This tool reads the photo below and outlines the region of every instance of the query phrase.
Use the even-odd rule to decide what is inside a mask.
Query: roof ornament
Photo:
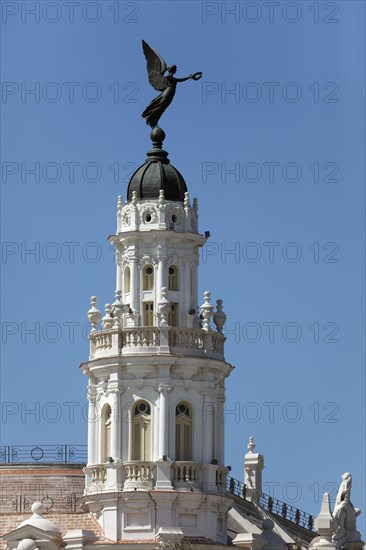
[[[97,297],[92,295],[91,300],[91,307],[88,312],[88,318],[92,328],[91,329],[91,334],[97,332],[97,328],[99,321],[101,317],[101,313],[99,309],[97,307]]]
[[[148,80],[152,87],[157,91],[161,92],[146,108],[141,116],[146,119],[146,123],[153,129],[158,127],[158,122],[163,113],[171,103],[174,97],[177,83],[189,80],[199,80],[202,76],[202,72],[197,72],[181,79],[174,76],[177,70],[177,65],[168,66],[157,51],[153,49],[142,39],[142,45],[147,64]],[[163,136],[163,140],[165,136],[164,132],[159,137]],[[165,76],[166,71],[167,75]]]
[[[247,446],[248,450],[249,448],[249,452],[253,452],[255,448],[256,445],[255,445],[253,436],[250,436],[248,445]]]

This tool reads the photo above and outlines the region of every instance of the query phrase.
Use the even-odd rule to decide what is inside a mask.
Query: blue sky
[[[2,2],[2,275],[2,444],[86,443],[87,426],[82,414],[87,384],[77,367],[89,356],[85,331],[90,296],[96,294],[100,305],[113,300],[115,278],[114,259],[105,237],[114,232],[117,195],[125,196],[129,174],[144,161],[150,138],[141,113],[156,93],[148,84],[141,46],[142,37],[171,64],[176,63],[179,77],[203,70],[203,80],[179,84],[173,104],[161,120],[171,161],[184,174],[191,196],[199,199],[201,231],[210,230],[211,238],[200,259],[200,295],[211,289],[213,300],[222,297],[227,318],[226,359],[236,367],[227,384],[226,419],[226,460],[236,478],[242,479],[243,456],[250,434],[265,457],[264,491],[317,515],[325,485],[333,495],[345,470],[353,474],[353,503],[365,510],[364,450],[365,446],[364,294],[364,2],[132,2],[79,2],[71,6],[61,2]],[[362,529],[365,513],[358,522]]]

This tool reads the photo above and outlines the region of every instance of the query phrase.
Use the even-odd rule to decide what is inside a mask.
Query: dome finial
[[[165,132],[158,126],[155,126],[150,133],[150,137],[153,144],[153,147],[156,148],[161,149],[162,147],[163,142],[166,136]]]
[[[162,149],[163,143],[166,136],[165,132],[158,126],[155,126],[150,133],[150,137],[152,142],[153,147],[147,154],[148,157],[145,162],[155,161],[159,161],[165,164],[169,164],[170,162],[167,157],[168,157],[168,152]]]

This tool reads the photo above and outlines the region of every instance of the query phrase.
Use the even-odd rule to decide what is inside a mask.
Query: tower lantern
[[[160,541],[196,537],[227,544],[227,513],[232,501],[226,492],[227,469],[224,460],[224,434],[223,411],[226,378],[233,368],[224,358],[224,336],[222,329],[226,319],[221,299],[214,308],[209,291],[198,297],[198,274],[199,250],[207,240],[198,230],[198,201],[190,199],[184,176],[171,164],[163,145],[165,134],[156,124],[150,134],[152,145],[145,161],[133,174],[128,185],[126,204],[119,196],[117,206],[117,232],[108,238],[116,251],[116,297],[100,313],[95,295],[88,313],[92,328],[90,332],[90,357],[82,369],[89,379],[89,435],[84,506],[96,514],[107,539],[124,541],[149,540]]]

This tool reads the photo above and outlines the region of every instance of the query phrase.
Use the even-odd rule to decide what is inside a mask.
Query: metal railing
[[[315,533],[313,516],[280,500],[274,498],[269,495],[263,493],[260,502],[261,506],[273,514]],[[246,485],[238,480],[231,477],[227,477],[227,491],[242,499],[246,500]]]
[[[42,463],[85,464],[87,461],[87,445],[19,445],[17,446],[0,446],[0,464]],[[260,501],[261,506],[273,514],[302,527],[310,531],[315,532],[314,525],[314,518],[309,514],[284,502],[274,498],[266,494],[262,494]],[[244,500],[246,499],[246,485],[240,481],[228,476],[226,483],[226,488],[228,492]]]
[[[77,464],[83,464],[87,462],[87,445],[82,445],[20,445],[16,446],[0,446],[0,464],[23,463],[50,463],[54,462],[68,464],[74,463]]]

